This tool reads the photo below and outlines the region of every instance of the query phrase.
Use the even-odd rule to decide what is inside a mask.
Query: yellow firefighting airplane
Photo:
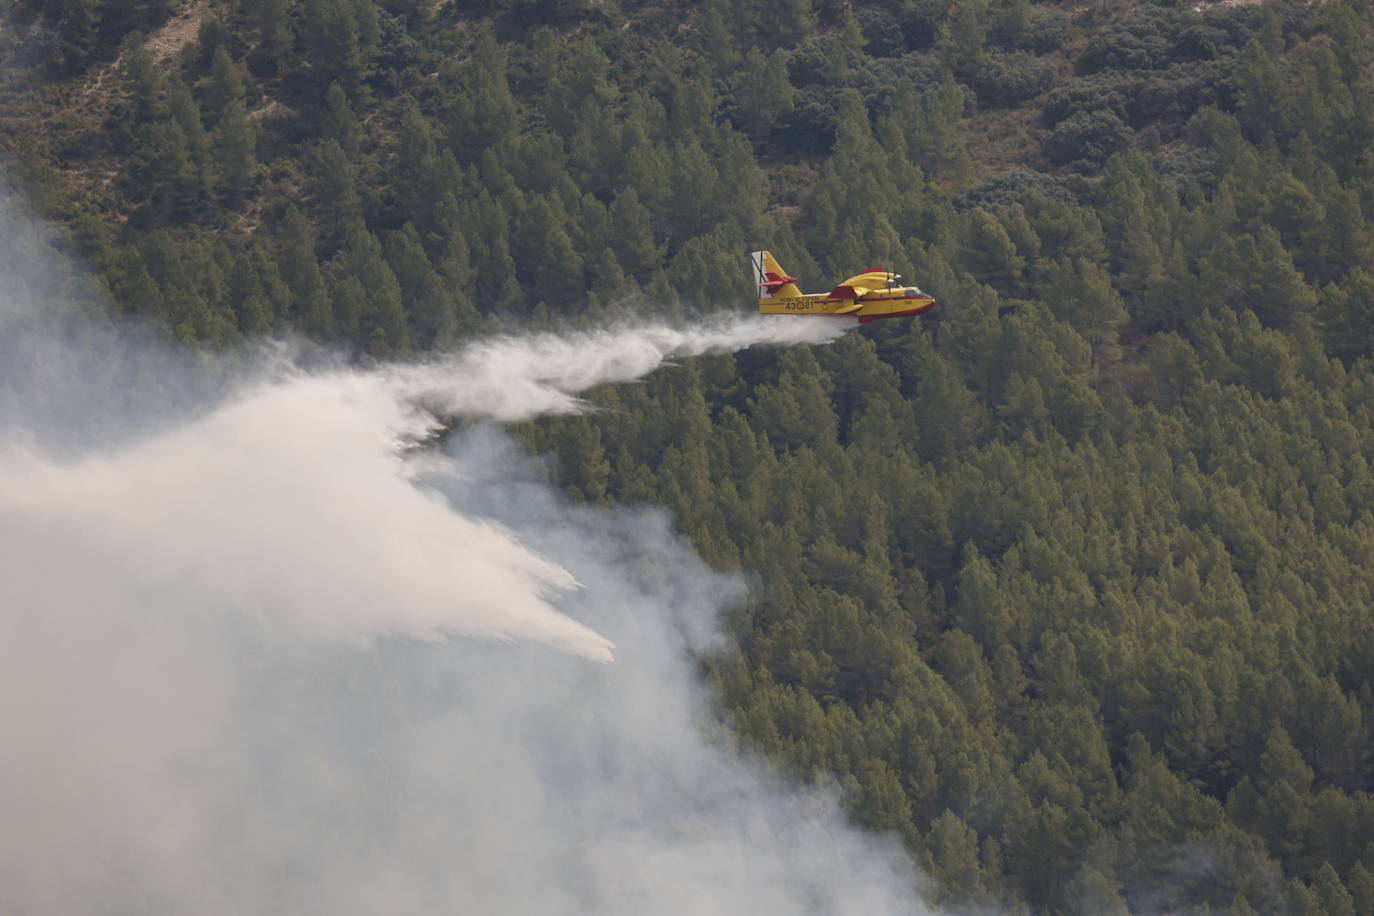
[[[919,315],[934,308],[935,300],[914,286],[895,286],[899,276],[881,267],[873,267],[844,281],[828,293],[802,294],[794,278],[785,273],[769,251],[754,251],[751,255],[756,281],[760,291],[759,309],[762,314],[852,316],[865,323],[881,318]]]

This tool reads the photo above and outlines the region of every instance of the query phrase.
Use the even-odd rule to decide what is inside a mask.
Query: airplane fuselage
[[[761,313],[769,314],[846,316],[858,318],[863,323],[877,319],[919,315],[933,309],[935,300],[914,287],[896,287],[869,294],[860,299],[831,296],[827,294],[807,294],[761,298],[759,304]]]

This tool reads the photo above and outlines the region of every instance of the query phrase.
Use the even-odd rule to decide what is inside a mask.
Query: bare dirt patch
[[[188,44],[197,37],[200,26],[210,12],[210,0],[194,0],[164,24],[149,35],[145,42],[144,47],[157,62],[163,62],[177,54]]]

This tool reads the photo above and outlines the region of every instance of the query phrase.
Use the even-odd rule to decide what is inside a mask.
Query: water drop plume
[[[480,341],[427,365],[394,367],[393,372],[400,385],[413,391],[437,412],[450,415],[487,417],[506,422],[524,420],[543,415],[577,413],[586,407],[575,395],[599,384],[637,380],[676,358],[735,351],[758,345],[818,344],[831,342],[858,323],[848,318],[782,317],[717,313],[678,325],[626,322],[605,329],[509,336]]]

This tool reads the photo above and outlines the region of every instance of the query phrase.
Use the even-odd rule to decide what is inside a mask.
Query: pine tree
[[[242,100],[230,101],[224,110],[215,133],[215,153],[219,168],[221,186],[234,200],[248,193],[254,185],[259,169],[256,156],[257,131],[248,117]]]
[[[218,124],[224,113],[232,103],[237,102],[243,105],[246,99],[244,82],[227,50],[222,45],[215,50],[211,71],[211,81],[204,94],[202,109],[211,124]]]
[[[741,60],[730,26],[731,13],[728,0],[709,0],[696,6],[693,16],[693,28],[697,45],[710,63],[715,74],[722,76],[731,73]]]
[[[1056,315],[1071,324],[1092,347],[1094,367],[1108,368],[1120,359],[1119,332],[1127,317],[1125,307],[1105,270],[1088,260],[1079,259],[1073,263],[1059,262],[1051,268],[1041,289],[1041,295]]]
[[[61,4],[62,14],[58,27],[62,68],[68,73],[77,73],[83,70],[91,63],[97,52],[99,44],[103,3],[99,0],[66,0]]]
[[[1345,359],[1351,359],[1374,353],[1374,276],[1360,268],[1356,268],[1343,283],[1330,285],[1323,292],[1318,311],[1329,350],[1332,354]]]
[[[1374,912],[1374,876],[1362,862],[1358,861],[1351,867],[1344,885],[1350,890],[1354,912],[1359,916],[1371,916]]]
[[[477,45],[469,59],[446,75],[454,87],[444,116],[450,144],[461,162],[474,162],[483,151],[499,148],[514,134],[517,121],[515,101],[508,82],[506,57],[489,28],[483,27],[479,33]]]
[[[359,155],[362,136],[362,130],[343,88],[338,82],[334,80],[330,85],[325,97],[325,107],[321,115],[320,132],[322,139],[336,141],[347,157],[352,161]]]
[[[337,141],[325,140],[321,145],[315,159],[312,186],[312,203],[319,214],[325,238],[334,243],[342,241],[346,230],[362,220],[362,204],[357,189],[356,170]]]
[[[437,231],[435,208],[439,192],[445,185],[440,175],[441,161],[427,122],[417,109],[411,108],[403,115],[398,133],[392,166],[392,179],[390,183],[395,189],[396,206],[401,218],[413,222],[426,234]]]
[[[941,896],[937,902],[944,901],[967,904],[986,900],[978,852],[978,836],[951,811],[947,809],[932,823],[926,844]]]
[[[233,260],[228,279],[229,286],[228,295],[237,315],[238,328],[245,337],[257,337],[265,335],[272,330],[272,316],[256,261],[250,252],[240,252]]]
[[[739,117],[739,126],[756,142],[765,139],[776,125],[793,110],[795,91],[787,71],[787,51],[780,49],[767,56],[756,47],[747,53],[738,79],[739,87],[735,96]]]
[[[377,10],[373,0],[306,0],[301,31],[311,78],[323,89],[335,81],[339,82],[353,101],[360,101],[365,97],[364,82],[371,73],[372,59],[378,48],[380,29]]]
[[[354,339],[361,350],[373,356],[392,357],[404,355],[409,349],[410,343],[400,287],[395,275],[382,256],[382,249],[375,236],[359,222],[349,228],[345,245],[336,258],[335,265],[344,280],[340,286],[349,279],[355,280],[363,295],[361,311],[357,312],[357,325]],[[345,304],[350,313],[357,308],[354,292],[350,287]],[[336,315],[343,315],[336,300]]]
[[[278,249],[276,257],[281,277],[291,295],[290,323],[312,337],[318,339],[330,339],[340,332],[333,315],[330,300],[316,254],[317,232],[309,217],[294,205],[289,205],[277,234]]]
[[[1321,912],[1327,916],[1355,916],[1354,901],[1351,894],[1342,883],[1335,869],[1328,863],[1324,863],[1316,874],[1313,887],[1321,908]]]
[[[609,236],[608,243],[620,264],[630,276],[642,282],[651,272],[662,267],[663,255],[655,241],[650,212],[641,202],[634,188],[630,187],[618,194],[610,207],[608,224]]]
[[[407,222],[401,229],[388,237],[385,247],[385,257],[401,287],[403,309],[408,319],[413,339],[420,350],[453,344],[458,334],[458,318],[454,299],[426,255],[414,225]]]
[[[369,307],[367,294],[361,282],[354,276],[347,276],[333,285],[330,306],[335,334],[342,339],[354,342],[359,342],[363,325],[363,317]],[[369,341],[363,341],[359,349],[364,348]]]
[[[582,265],[571,240],[563,227],[564,222],[544,198],[536,198],[519,220],[514,237],[513,255],[521,268],[522,279],[536,300],[541,300],[561,309],[579,299],[584,286]]]
[[[261,51],[274,65],[291,46],[290,11],[294,0],[241,0],[240,7],[254,25]]]
[[[1252,39],[1242,51],[1234,77],[1238,99],[1239,117],[1247,136],[1258,141],[1271,134],[1286,138],[1290,130],[1287,100],[1288,94],[1271,53],[1265,49],[1258,39]]]
[[[973,274],[981,281],[1003,289],[1011,289],[1019,280],[1026,265],[1025,259],[1017,253],[1015,245],[998,219],[985,210],[975,210],[970,214],[962,252],[963,260]]]

